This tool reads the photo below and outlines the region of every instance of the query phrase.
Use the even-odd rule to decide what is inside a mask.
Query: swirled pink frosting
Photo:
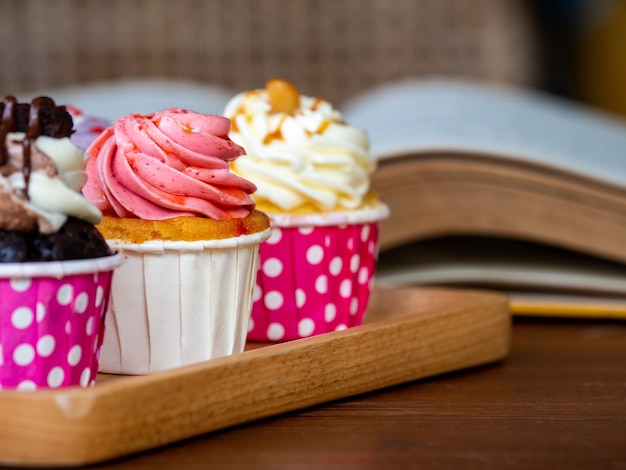
[[[207,115],[176,108],[172,108],[147,115],[130,115],[120,118],[100,135],[88,148],[87,174],[88,180],[82,193],[105,214],[114,214],[121,218],[134,217],[149,220],[160,220],[181,216],[200,216],[220,220],[246,217],[254,208],[254,202],[250,196],[257,188],[253,183],[230,172],[229,162],[244,154],[244,149],[229,139],[230,121],[222,116]]]

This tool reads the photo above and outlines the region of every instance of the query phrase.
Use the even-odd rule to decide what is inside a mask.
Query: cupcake
[[[0,388],[5,389],[29,390],[89,385],[94,382],[98,369],[98,361],[104,333],[104,321],[113,271],[122,261],[121,255],[112,253],[102,236],[93,225],[101,221],[101,212],[79,193],[85,179],[85,155],[70,140],[73,121],[64,106],[57,106],[51,98],[39,97],[28,103],[19,103],[9,95],[0,104]]]
[[[260,267],[257,278],[248,339],[256,341],[285,341],[347,328],[361,324],[366,313],[378,251],[378,221],[388,215],[388,209],[370,190],[370,176],[377,164],[370,154],[367,134],[344,123],[340,114],[330,103],[322,99],[301,95],[291,82],[271,78],[264,89],[243,92],[233,97],[223,113],[232,120],[231,139],[246,149],[247,156],[231,163],[232,170],[237,174],[254,182],[258,188],[253,196],[259,209],[267,213],[271,219],[272,235],[260,248]]]
[[[252,195],[256,185],[230,172],[229,163],[244,154],[243,149],[228,138],[230,123],[225,117],[201,114],[181,109],[169,109],[147,115],[135,114],[121,117],[88,147],[88,181],[83,192],[103,213],[103,221],[98,227],[111,247],[124,251],[127,260],[114,279],[101,361],[101,371],[122,374],[144,374],[173,368],[243,351],[250,313],[260,243],[269,236],[269,221],[266,215],[256,210]]]
[[[88,147],[111,123],[106,119],[99,117],[85,114],[81,109],[71,105],[65,105],[68,111],[72,117],[74,126],[70,138],[74,144],[75,144],[84,151],[88,148]]]

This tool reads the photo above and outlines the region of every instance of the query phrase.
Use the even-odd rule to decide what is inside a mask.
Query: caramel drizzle
[[[28,122],[25,136],[22,142],[23,154],[23,161],[22,170],[25,185],[24,189],[24,193],[28,198],[28,191],[31,172],[31,151],[33,142],[41,135],[42,128],[40,120],[40,111],[42,106],[55,106],[54,101],[47,97],[37,97],[31,101],[30,105]],[[4,109],[0,123],[0,165],[6,164],[8,160],[8,151],[6,143],[6,138],[9,132],[16,130],[16,99],[12,96],[7,96],[3,101],[4,105]]]

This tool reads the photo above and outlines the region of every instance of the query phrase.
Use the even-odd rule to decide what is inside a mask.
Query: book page
[[[389,84],[373,89],[346,102],[341,108],[346,122],[366,130],[369,134],[373,154],[381,159],[402,155],[425,153],[436,151],[472,152],[520,160],[552,167],[626,187],[626,121],[550,95],[526,90],[501,88],[458,81],[413,79]]]
[[[626,297],[626,268],[622,264],[552,246],[518,240],[490,237],[449,236],[419,241],[380,253],[375,282],[385,285],[403,286],[408,285],[442,285],[482,287],[508,290],[593,295],[609,295]]]

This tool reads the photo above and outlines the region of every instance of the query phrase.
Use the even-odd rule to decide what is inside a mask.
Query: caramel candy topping
[[[269,96],[269,102],[273,112],[281,113],[292,114],[299,108],[300,95],[296,87],[291,82],[277,78],[273,78],[268,80],[265,87]]]

